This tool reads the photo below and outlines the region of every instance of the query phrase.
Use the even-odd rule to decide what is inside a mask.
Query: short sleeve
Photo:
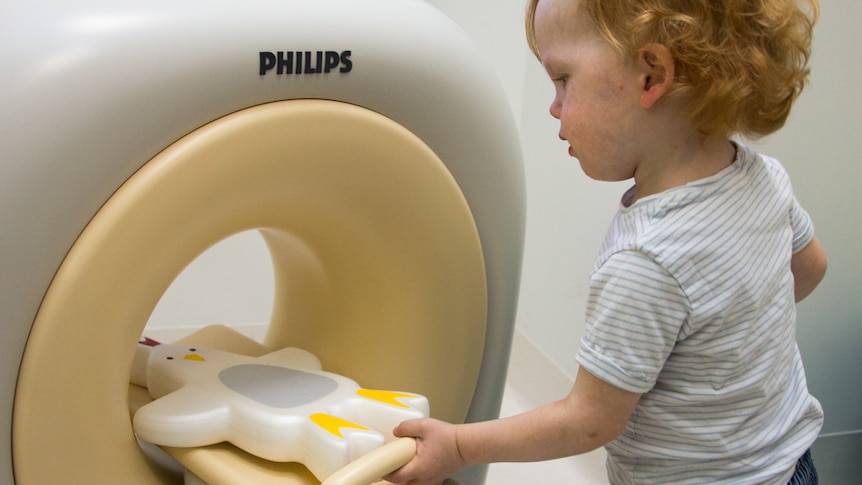
[[[810,216],[804,209],[794,195],[791,181],[788,173],[778,160],[770,157],[760,156],[760,158],[768,168],[780,192],[781,201],[789,201],[788,205],[790,225],[792,232],[792,251],[794,255],[808,245],[814,236],[814,228]]]
[[[622,251],[612,255],[592,274],[586,314],[586,330],[577,357],[578,363],[586,370],[611,385],[632,392],[644,393],[652,389],[665,362],[675,346],[680,330],[691,315],[689,301],[675,278],[664,268],[644,254],[636,251]]]
[[[792,250],[794,254],[798,252],[806,246],[814,238],[814,227],[809,215],[802,207],[796,198],[792,196],[790,215],[791,225],[793,232]]]

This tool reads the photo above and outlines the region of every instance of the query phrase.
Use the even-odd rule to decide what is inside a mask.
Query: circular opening
[[[273,308],[264,342],[271,350],[295,345],[320,357],[326,370],[347,376],[368,388],[413,391],[429,398],[432,416],[452,421],[463,420],[471,401],[481,365],[487,315],[487,290],[483,255],[473,216],[458,186],[444,164],[422,141],[393,121],[369,110],[332,101],[298,100],[264,105],[237,112],[191,133],[154,158],[120,188],[92,220],[70,251],[48,290],[34,322],[21,365],[13,417],[13,456],[16,478],[23,483],[89,482],[96,478],[108,482],[139,483],[164,482],[163,472],[144,459],[134,436],[128,412],[129,381],[136,343],[155,307],[178,275],[203,252],[231,236],[256,229],[268,247],[274,275]],[[213,467],[227,462],[219,456],[212,457]]]
[[[272,311],[274,290],[274,277],[271,259],[266,245],[258,230],[249,230],[230,236],[208,249],[185,268],[164,293],[150,316],[143,334],[160,342],[173,342],[206,325],[223,324],[259,342],[263,342]]]

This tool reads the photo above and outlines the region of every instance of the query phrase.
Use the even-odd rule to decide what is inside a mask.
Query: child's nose
[[[562,104],[557,97],[552,102],[549,108],[550,115],[554,118],[559,120],[561,112],[561,106]]]

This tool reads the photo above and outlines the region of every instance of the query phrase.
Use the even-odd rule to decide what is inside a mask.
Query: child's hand
[[[416,437],[417,447],[416,455],[408,464],[383,478],[394,483],[413,485],[437,485],[467,464],[459,452],[456,437],[456,426],[435,419],[417,419],[403,422],[392,431],[396,437]]]

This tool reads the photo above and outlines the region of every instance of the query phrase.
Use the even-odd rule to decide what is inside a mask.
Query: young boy
[[[549,112],[560,121],[560,135],[589,177],[612,182],[634,178],[635,185],[626,192],[594,266],[587,308],[587,330],[577,355],[580,366],[574,386],[564,399],[516,416],[480,423],[453,425],[429,419],[403,422],[394,433],[417,438],[417,457],[386,479],[397,483],[436,484],[466,464],[553,459],[607,447],[609,480],[615,484],[817,483],[809,451],[823,420],[820,404],[809,394],[795,338],[795,302],[810,294],[825,274],[826,258],[809,219],[792,194],[789,178],[779,163],[731,140],[732,135],[762,136],[780,129],[807,79],[811,32],[819,8],[815,0],[808,0],[809,13],[790,0],[531,0],[527,17],[529,43],[554,82],[556,94]]]

